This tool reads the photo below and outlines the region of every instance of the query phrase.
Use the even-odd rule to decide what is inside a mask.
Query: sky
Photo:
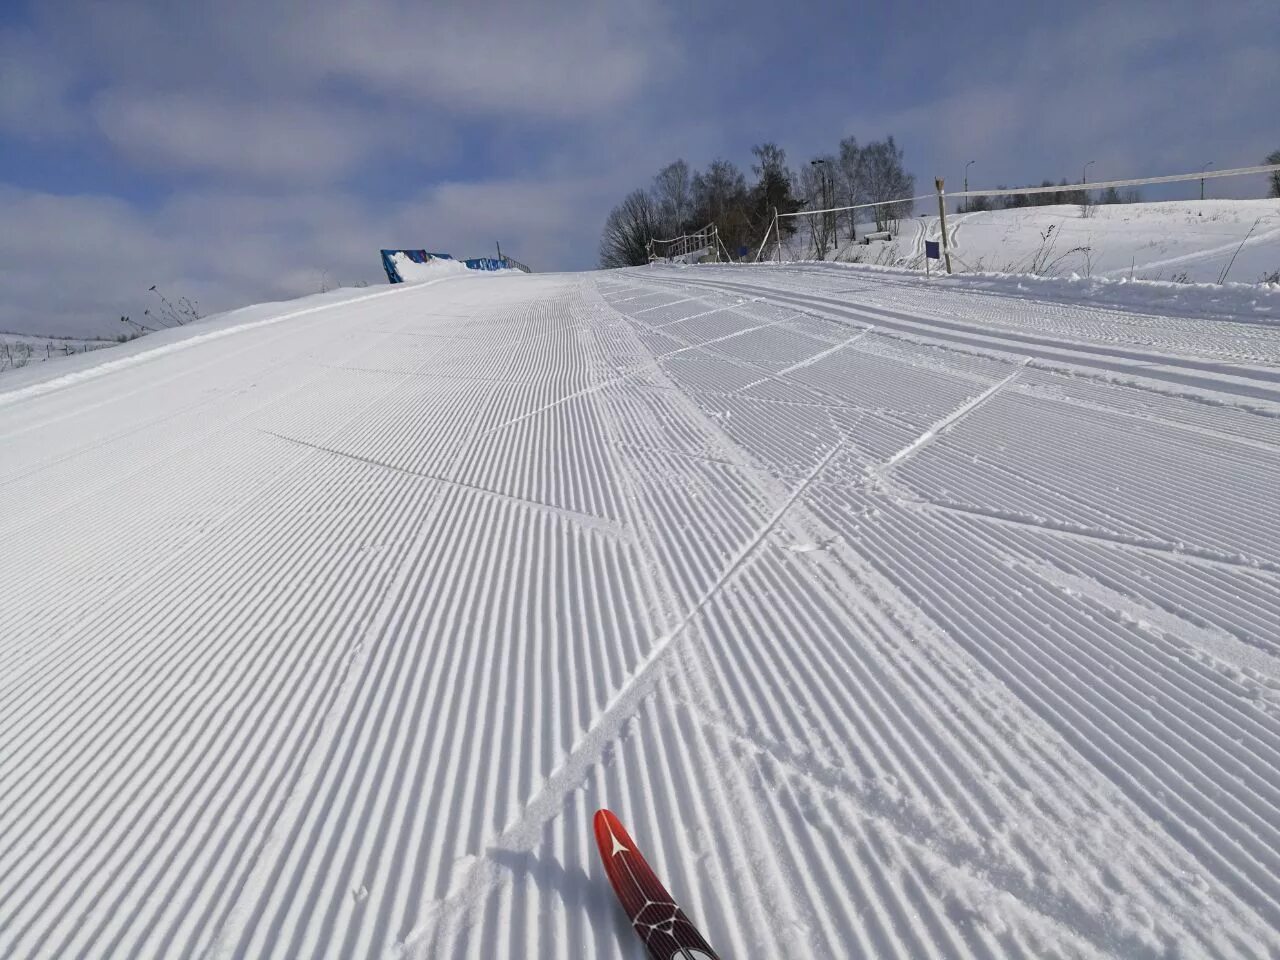
[[[391,0],[196,0],[180,4],[142,0],[0,0],[0,331],[114,335],[122,313],[140,317],[153,283],[171,298],[190,296],[204,313],[310,293],[335,284],[384,283],[378,252],[383,247],[428,248],[474,257],[501,248],[540,271],[593,268],[603,219],[616,202],[678,156],[698,168],[721,156],[748,168],[752,144],[775,140],[795,167],[853,134],[863,141],[894,134],[921,186],[939,174],[956,190],[968,160],[972,187],[1076,178],[1088,160],[1090,181],[1257,164],[1280,145],[1275,93],[1280,87],[1280,9],[1273,0],[1174,0],[1060,4],[719,2],[408,3]],[[1211,180],[1212,196],[1259,196],[1261,180]]]

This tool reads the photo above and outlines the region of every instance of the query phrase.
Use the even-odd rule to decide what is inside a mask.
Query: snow
[[[1280,199],[1216,200],[1094,205],[1086,218],[1078,205],[1058,205],[983,212],[949,214],[947,220],[954,270],[968,274],[989,273],[1037,274],[1045,276],[1161,281],[1177,284],[1217,284],[1225,272],[1225,280],[1253,286],[1280,272]],[[917,206],[917,211],[926,215],[902,221],[893,242],[851,243],[842,235],[839,250],[828,254],[828,259],[923,269],[924,239],[940,240],[939,219]],[[798,232],[786,244],[785,260],[813,258],[806,218],[800,218]],[[860,237],[871,225],[861,224]]]
[[[1280,200],[1205,200],[1093,206],[1091,216],[1082,218],[1079,206],[1056,206],[949,216],[948,228],[955,231],[955,252],[973,268],[1025,273],[1040,250],[1044,233],[1052,226],[1055,230],[1044,247],[1053,251],[1043,258],[1056,264],[1056,273],[1209,283],[1216,282],[1231,263],[1226,279],[1254,283],[1280,270]]]
[[[418,263],[402,252],[392,254],[393,264],[402,281],[408,283],[416,283],[438,278],[452,274],[466,273],[468,268],[461,261],[434,257],[423,263]]]
[[[118,341],[98,338],[86,339],[0,332],[0,374],[51,361],[55,356],[59,358],[113,346]]]
[[[1280,325],[1227,294],[1203,317],[1193,296],[1166,309],[1165,285],[982,277],[931,281],[896,270],[810,264],[641,268],[622,272],[437,281],[251,309],[0,379],[0,477],[8,509],[0,580],[0,956],[640,957],[608,889],[590,830],[595,808],[613,808],[684,908],[725,956],[1248,957],[1280,953]]]

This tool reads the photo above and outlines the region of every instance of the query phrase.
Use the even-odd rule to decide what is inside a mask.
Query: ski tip
[[[618,817],[610,810],[606,808],[601,808],[596,811],[593,819],[594,827],[598,833],[603,828],[615,826],[621,827],[621,823]]]
[[[615,838],[625,837],[626,833],[616,815],[606,808],[600,808],[595,814],[593,820],[594,831],[598,846],[602,856],[607,859],[613,852],[615,844]]]
[[[610,810],[601,807],[595,814],[593,820],[595,836],[605,871],[616,896],[636,932],[647,945],[649,956],[655,960],[671,960],[676,957],[717,960],[717,955],[672,897],[633,842],[628,832]]]

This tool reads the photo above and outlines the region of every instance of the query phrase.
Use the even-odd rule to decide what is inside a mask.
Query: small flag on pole
[[[940,241],[925,240],[925,247],[926,257],[930,259],[941,259]]]

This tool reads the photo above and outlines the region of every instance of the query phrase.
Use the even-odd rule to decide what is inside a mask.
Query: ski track
[[[27,389],[0,407],[0,485],[8,506],[0,578],[0,955],[7,957],[636,957],[642,953],[598,866],[589,817],[601,805],[617,811],[668,886],[724,956],[1262,957],[1280,954],[1280,329],[993,296],[877,275],[770,266],[672,268],[445,283],[268,318]]]

